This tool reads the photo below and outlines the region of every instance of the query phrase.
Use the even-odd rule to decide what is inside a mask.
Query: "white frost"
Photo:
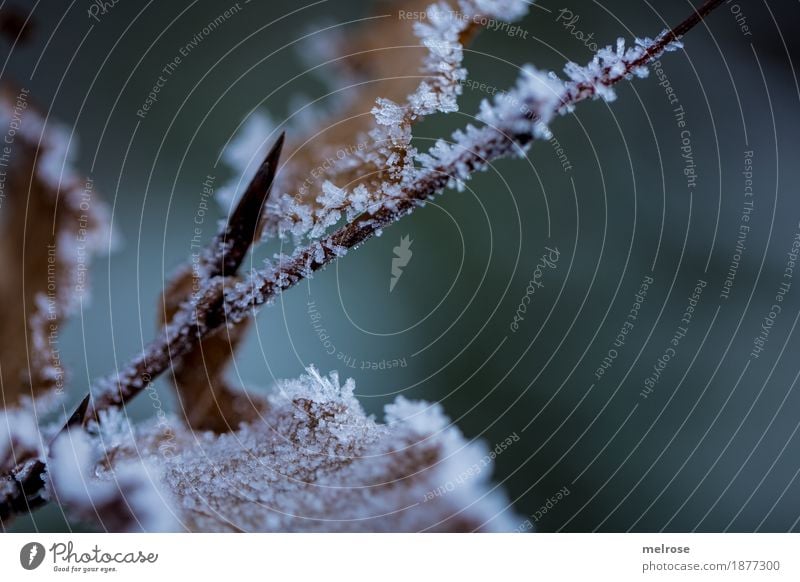
[[[22,408],[18,409],[0,410],[0,469],[7,470],[29,458],[40,456],[41,439],[33,411]]]
[[[182,526],[195,531],[510,531],[518,521],[506,511],[508,503],[488,482],[490,467],[469,481],[457,477],[485,459],[486,448],[480,443],[468,442],[438,406],[399,398],[386,408],[385,425],[366,415],[354,394],[354,381],[341,382],[335,372],[325,377],[312,367],[305,376],[277,384],[262,420],[242,426],[237,432],[218,435],[207,433],[178,433],[173,440],[175,455],[163,455],[164,441],[161,428],[143,429],[124,444],[126,430],[113,429],[114,455],[124,467],[129,457],[159,471],[150,470],[150,475],[161,474],[159,498],[175,500],[172,508]],[[86,494],[81,477],[92,470],[56,465],[56,477],[66,474],[73,486],[66,492],[84,504],[100,493],[104,505],[117,491],[105,476],[99,490],[93,483]],[[56,452],[69,458],[72,446],[65,444]],[[447,493],[433,497],[430,493],[447,487]]]
[[[60,435],[51,446],[48,461],[48,479],[51,497],[68,510],[73,517],[82,521],[96,523],[100,528],[114,532],[135,532],[174,531],[177,526],[171,504],[157,485],[160,474],[158,466],[143,459],[125,459],[115,462],[110,454],[111,449],[98,446],[101,441],[80,430],[75,429]]]

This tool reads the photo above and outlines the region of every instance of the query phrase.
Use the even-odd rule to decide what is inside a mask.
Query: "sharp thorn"
[[[256,237],[264,208],[269,197],[277,170],[285,138],[285,132],[281,132],[242,196],[230,217],[225,231],[216,239],[214,244],[222,247],[221,259],[214,269],[210,269],[209,275],[231,275],[235,274],[253,242]]]

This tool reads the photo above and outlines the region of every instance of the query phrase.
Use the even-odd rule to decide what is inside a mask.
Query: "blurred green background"
[[[449,192],[263,311],[231,374],[251,390],[267,390],[276,378],[298,376],[308,364],[356,378],[361,403],[376,416],[397,394],[439,402],[466,435],[494,444],[517,432],[521,439],[498,457],[494,479],[506,492],[515,512],[542,531],[754,531],[798,530],[800,457],[795,326],[800,308],[800,281],[790,289],[759,358],[749,357],[783,276],[800,217],[798,150],[798,83],[792,61],[799,47],[796,3],[729,2],[686,38],[686,50],[664,56],[661,67],[685,112],[697,179],[690,189],[674,110],[657,76],[621,84],[616,103],[586,102],[551,127],[563,151],[561,160],[552,143],[538,142],[525,159],[503,160],[470,182],[464,193]],[[93,266],[93,303],[67,328],[62,355],[72,374],[72,402],[96,378],[121,365],[155,334],[156,301],[167,276],[187,258],[203,180],[212,173],[220,183],[232,176],[216,159],[242,119],[258,106],[280,121],[295,111],[297,95],[313,100],[329,91],[299,55],[309,49],[298,38],[335,23],[347,35],[357,29],[348,21],[396,10],[386,2],[242,2],[240,11],[194,49],[166,85],[144,121],[135,115],[164,65],[229,3],[207,1],[138,3],[121,0],[96,22],[88,17],[89,2],[36,4],[34,36],[5,59],[2,76],[27,87],[54,118],[76,127],[81,147],[76,163],[111,204],[122,248]],[[542,0],[519,25],[525,34],[484,31],[465,54],[470,79],[500,88],[512,86],[523,63],[558,71],[568,59],[584,63],[592,57],[588,34],[601,45],[620,37],[653,36],[691,11],[689,2]],[[745,151],[753,151],[754,204],[744,251],[728,299],[720,296],[736,246],[743,206]],[[428,120],[415,130],[421,148],[470,121],[485,93],[465,88],[461,113]],[[687,332],[647,399],[640,394],[679,325],[697,280],[707,282]],[[517,331],[510,327],[545,247],[559,249],[559,263],[545,272]],[[600,379],[595,374],[614,343],[645,277],[653,279],[634,326]],[[58,510],[50,507],[16,523],[16,531],[69,529]],[[414,254],[394,289],[389,291],[393,250],[407,234]],[[308,314],[313,300],[336,354],[320,341]],[[208,239],[222,210],[215,206],[202,227]],[[140,418],[152,414],[152,405],[142,400],[130,406]],[[400,359],[407,365],[386,370],[363,364]],[[565,486],[570,494],[540,511]],[[164,400],[174,402],[167,385],[160,384]]]

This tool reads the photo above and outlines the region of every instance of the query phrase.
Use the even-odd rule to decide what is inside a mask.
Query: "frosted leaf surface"
[[[88,307],[90,300],[90,262],[95,255],[107,252],[114,247],[109,209],[98,196],[92,179],[83,179],[72,165],[76,152],[77,139],[71,129],[46,117],[35,107],[29,90],[13,88],[3,82],[0,86],[0,126],[7,139],[0,196],[0,288],[0,378],[6,407],[18,405],[25,399],[38,399],[50,392],[61,393],[68,378],[58,348],[61,324],[81,306]]]
[[[140,429],[124,443],[125,430],[112,429],[113,455],[125,467],[130,457],[148,467],[159,467],[159,489],[164,499],[174,499],[173,509],[182,528],[200,531],[412,531],[513,530],[517,522],[506,512],[507,500],[489,486],[490,466],[484,445],[467,441],[445,416],[440,406],[399,398],[386,408],[385,424],[367,416],[355,397],[353,380],[341,382],[335,372],[325,377],[312,368],[299,379],[280,382],[271,395],[262,420],[242,425],[238,431],[219,435],[182,431],[169,437],[175,454],[164,455],[163,427]],[[76,499],[85,493],[73,474],[71,493]],[[478,466],[482,469],[468,479],[463,478],[465,470]],[[104,488],[97,492],[110,495]]]

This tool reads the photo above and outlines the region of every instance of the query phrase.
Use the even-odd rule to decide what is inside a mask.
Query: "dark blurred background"
[[[555,141],[536,143],[526,159],[503,160],[470,182],[465,193],[449,192],[263,311],[231,374],[251,390],[267,390],[276,378],[298,376],[308,364],[355,378],[363,405],[378,416],[395,395],[438,401],[466,435],[493,445],[516,433],[521,439],[498,457],[494,479],[506,492],[515,511],[542,531],[783,531],[800,529],[800,461],[797,318],[800,313],[800,283],[784,276],[800,221],[797,57],[800,8],[797,3],[743,0],[726,3],[685,39],[685,50],[663,56],[659,74],[620,85],[616,103],[588,102],[552,125]],[[121,365],[154,335],[157,298],[167,276],[187,258],[203,180],[212,173],[220,183],[234,176],[216,160],[243,117],[259,106],[279,122],[295,111],[298,96],[313,100],[329,91],[308,68],[304,36],[331,24],[351,35],[359,18],[396,11],[394,3],[353,1],[240,2],[241,11],[200,43],[174,72],[145,120],[136,115],[161,70],[196,33],[233,3],[204,0],[178,2],[121,0],[94,20],[89,0],[2,4],[31,15],[33,26],[26,44],[4,43],[2,78],[23,85],[53,118],[75,127],[81,143],[76,163],[111,204],[121,248],[93,267],[93,301],[65,332],[62,355],[72,374],[70,399],[75,401],[93,379]],[[653,36],[690,13],[690,2],[541,0],[519,24],[522,32],[484,31],[466,53],[469,79],[502,89],[512,85],[524,63],[559,71],[567,60],[589,61],[593,48],[621,37]],[[416,129],[420,148],[468,122],[486,93],[467,88],[458,114],[428,120]],[[15,530],[61,530],[70,527],[54,507],[17,522]],[[412,240],[412,259],[390,293],[393,250],[405,235]],[[758,358],[751,354],[782,282],[791,283]],[[729,294],[722,295],[743,223],[749,227]],[[308,314],[311,300],[321,315],[330,343],[321,342]],[[698,281],[706,282],[688,326],[681,322]],[[523,317],[512,324],[532,279],[539,282]],[[207,240],[224,212],[213,205],[203,228]],[[558,262],[535,273],[546,248],[557,249]],[[752,165],[753,197],[745,198],[745,158]],[[628,317],[644,282],[651,281],[634,320]],[[148,401],[131,405],[141,418],[153,414]],[[753,201],[749,222],[742,222],[745,201]],[[168,386],[161,384],[164,401],[174,403]],[[675,346],[670,343],[681,326],[687,329]],[[628,320],[624,342],[613,343]],[[676,106],[686,114],[679,128]]]

